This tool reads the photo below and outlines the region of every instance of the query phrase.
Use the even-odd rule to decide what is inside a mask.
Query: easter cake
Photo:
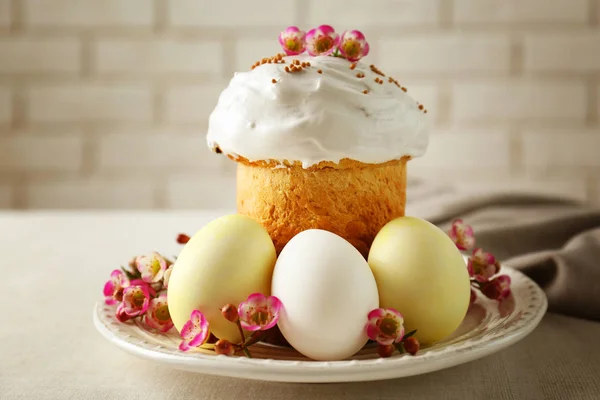
[[[281,33],[280,42],[287,53],[260,60],[246,72],[237,73],[220,97],[209,122],[208,143],[211,149],[237,161],[237,213],[214,219],[191,236],[179,234],[177,242],[185,245],[174,261],[155,252],[134,258],[127,267],[112,272],[103,289],[106,305],[115,305],[116,319],[122,323],[141,318],[152,333],[176,330],[181,340],[178,350],[230,356],[260,354],[269,359],[273,344],[292,348],[291,359],[343,360],[355,357],[390,357],[417,353],[421,345],[429,346],[447,338],[458,330],[478,292],[499,302],[510,297],[510,276],[498,274],[500,266],[492,255],[476,247],[472,228],[459,220],[454,222],[449,233],[422,219],[405,215],[407,161],[424,153],[428,143],[426,109],[410,97],[403,85],[374,66],[358,61],[370,51],[362,33],[348,30],[340,38],[330,26],[320,26],[305,34],[293,26]],[[461,251],[471,251],[467,265]]]
[[[329,26],[323,25],[305,34],[293,26],[280,34],[280,42],[286,53],[256,61],[249,71],[236,73],[220,97],[210,117],[207,139],[210,149],[237,161],[237,211],[258,221],[269,231],[278,255],[294,235],[308,229],[323,229],[341,236],[357,248],[365,258],[377,233],[388,221],[404,215],[406,196],[406,164],[411,158],[423,155],[428,143],[428,127],[427,110],[410,96],[400,83],[377,68],[359,60],[369,52],[369,45],[359,31],[348,31],[341,37]]]

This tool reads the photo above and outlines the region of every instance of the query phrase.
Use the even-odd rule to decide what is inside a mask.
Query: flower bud
[[[420,344],[418,340],[418,339],[413,336],[411,336],[403,341],[404,348],[408,353],[412,355],[416,355],[420,348]]]
[[[235,352],[234,346],[228,341],[224,339],[221,339],[216,342],[214,349],[216,353],[221,355],[232,356]]]
[[[123,307],[121,306],[119,306],[116,311],[116,318],[119,322],[124,323],[131,319],[132,317],[125,313],[125,311]]]
[[[231,322],[237,322],[239,318],[238,311],[236,306],[232,304],[228,304],[224,306],[223,306],[221,310],[221,312],[225,319],[226,319]]]
[[[391,356],[395,350],[395,349],[394,345],[379,345],[377,349],[377,352],[379,356],[384,358],[391,357]]]
[[[511,284],[511,280],[510,276],[506,275],[500,275],[492,280],[483,284],[481,288],[481,292],[487,297],[494,300],[500,301],[508,297],[511,293],[510,284]]]
[[[184,234],[179,234],[176,240],[178,244],[186,244],[190,239],[190,237],[188,235]]]

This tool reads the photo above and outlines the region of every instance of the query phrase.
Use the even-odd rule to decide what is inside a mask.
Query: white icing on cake
[[[369,66],[359,61],[354,69],[350,69],[351,63],[345,59],[328,56],[301,56],[284,57],[285,64],[277,63],[263,64],[250,71],[236,73],[225,90],[221,94],[216,107],[210,116],[207,140],[210,148],[218,147],[226,154],[244,157],[250,161],[271,160],[301,161],[305,168],[323,161],[338,162],[345,157],[365,163],[380,163],[408,156],[415,157],[423,155],[428,143],[428,119],[415,100],[386,77],[373,72]],[[312,64],[301,71],[289,73],[284,70],[295,59]],[[377,83],[374,78],[382,79],[383,84]],[[357,73],[363,73],[365,78],[358,78]]]

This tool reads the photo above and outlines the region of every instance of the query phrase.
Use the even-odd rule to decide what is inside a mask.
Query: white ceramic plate
[[[176,332],[164,334],[149,330],[141,324],[129,323],[120,323],[114,318],[115,307],[105,305],[102,301],[96,304],[93,315],[94,324],[100,333],[117,346],[134,355],[179,369],[207,374],[269,381],[292,382],[342,382],[390,379],[426,373],[454,366],[481,358],[508,347],[526,336],[538,325],[547,308],[547,301],[544,293],[533,281],[518,271],[504,267],[502,271],[512,278],[512,296],[500,303],[481,297],[470,308],[462,324],[452,336],[429,347],[422,348],[416,356],[397,354],[389,358],[378,358],[375,347],[363,349],[349,360],[332,362],[311,361],[290,348],[259,344],[251,347],[253,358],[221,356],[208,351],[185,353],[178,350],[179,338]]]

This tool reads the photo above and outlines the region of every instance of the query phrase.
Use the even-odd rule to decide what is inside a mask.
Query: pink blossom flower
[[[476,248],[473,252],[468,261],[467,267],[470,276],[481,282],[486,282],[493,276],[498,273],[500,269],[500,265],[492,254],[485,252],[480,248]]]
[[[317,28],[311,29],[306,35],[306,45],[308,53],[312,56],[323,55],[330,55],[337,47],[340,40],[339,35],[335,32],[334,28],[328,25],[322,25]]]
[[[131,284],[125,275],[121,270],[113,270],[110,276],[110,280],[106,282],[103,291],[105,298],[105,303],[108,305],[112,305],[122,301],[123,297],[123,290]]]
[[[192,348],[198,347],[205,343],[209,336],[209,325],[208,321],[202,313],[198,309],[191,312],[190,320],[186,322],[181,331],[182,341],[179,346],[179,349],[183,351],[187,351]]]
[[[150,292],[146,286],[138,285],[130,286],[124,289],[123,294],[122,311],[130,317],[142,315],[147,311],[150,300]]]
[[[302,53],[306,50],[306,44],[305,40],[306,34],[305,32],[300,30],[295,26],[290,26],[284,31],[280,33],[279,38],[279,42],[282,47],[287,55],[298,55]]]
[[[246,301],[241,303],[238,307],[238,313],[242,328],[248,331],[266,330],[275,326],[279,318],[279,313],[282,307],[282,303],[277,297],[273,296],[267,297],[260,293],[255,293],[250,295]]]
[[[469,250],[473,248],[475,244],[475,239],[472,227],[466,224],[460,219],[453,221],[449,234],[449,235],[452,240],[460,250]]]
[[[155,290],[151,285],[144,281],[140,279],[130,280],[130,286],[132,286],[136,285],[142,287],[146,290],[148,291],[151,296],[151,297],[155,297],[157,294]]]
[[[346,59],[350,61],[357,61],[364,57],[368,54],[370,49],[365,37],[361,31],[355,30],[350,30],[352,31],[347,31],[342,35],[339,47],[340,53],[345,56]]]
[[[138,270],[141,274],[141,279],[148,283],[153,283],[157,282],[161,280],[167,268],[167,261],[161,255],[156,252],[153,252],[148,255],[140,256],[136,257],[136,265]]]
[[[167,294],[164,293],[159,296],[150,300],[146,315],[145,316],[145,321],[147,325],[160,331],[161,332],[168,332],[174,325],[170,316],[167,301]]]
[[[511,293],[510,285],[511,283],[511,278],[507,275],[500,275],[492,280],[483,284],[481,288],[481,292],[487,297],[491,299],[500,301],[508,297]]]
[[[385,309],[383,308],[379,308],[371,311],[368,315],[368,319],[369,321],[366,328],[367,336],[372,340],[376,341],[381,345],[390,345],[402,341],[404,334],[403,317],[398,311],[392,308]]]

